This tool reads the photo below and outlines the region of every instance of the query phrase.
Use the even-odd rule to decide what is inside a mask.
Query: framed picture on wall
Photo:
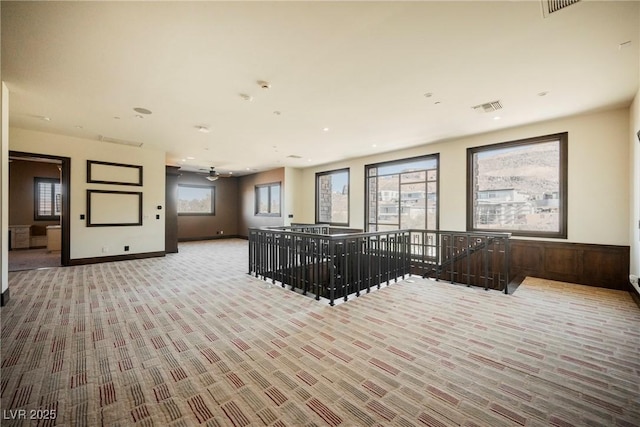
[[[141,226],[143,217],[142,212],[143,207],[142,200],[142,192],[109,191],[105,190],[87,190],[87,227],[94,227],[119,226]]]
[[[107,162],[87,160],[87,183],[111,184],[137,186],[143,186],[143,167],[139,165],[133,165]]]

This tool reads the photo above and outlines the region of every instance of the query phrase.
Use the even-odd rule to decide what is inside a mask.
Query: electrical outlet
[[[124,247],[124,251],[129,251],[129,246],[127,245],[125,246]]]
[[[107,253],[109,252],[109,248],[107,247],[102,247],[102,253]]]
[[[219,233],[222,235],[224,234],[224,231],[221,230]]]

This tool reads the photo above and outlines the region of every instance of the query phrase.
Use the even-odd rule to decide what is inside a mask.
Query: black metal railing
[[[411,230],[411,241],[412,273],[441,280],[464,284],[502,291],[508,294],[509,274],[509,248],[511,233],[473,232]]]
[[[368,292],[373,288],[412,274],[458,283],[505,291],[509,282],[509,233],[487,233],[419,230],[398,230],[366,233],[353,229],[338,229],[326,225],[296,224],[287,227],[249,228],[249,273],[274,283],[280,282],[283,287],[288,286],[305,294],[312,293],[316,299],[327,298],[332,306],[336,299],[342,298],[346,301],[350,295],[359,296],[361,292]]]
[[[303,294],[312,293],[316,299],[327,298],[332,306],[337,298],[342,298],[346,301],[350,295],[359,296],[361,292],[369,292],[372,288],[404,277],[410,273],[410,232],[405,230],[370,233],[327,234],[322,232],[325,226],[307,227],[301,232],[299,226],[270,228],[250,228],[249,233],[249,273],[264,279],[290,286],[292,290],[300,290]]]

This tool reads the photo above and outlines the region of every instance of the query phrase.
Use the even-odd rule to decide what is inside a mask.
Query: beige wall
[[[637,133],[640,132],[640,89],[639,89],[630,110],[630,120],[631,124],[630,129],[630,180],[630,219],[629,235],[631,250],[630,273],[640,277],[640,143]],[[640,292],[640,285],[637,290]]]
[[[461,231],[466,229],[466,148],[568,131],[569,135],[568,172],[568,242],[629,245],[629,111],[628,107],[602,112],[571,117],[436,143],[424,145],[414,148],[344,161],[306,169],[302,172],[302,186],[295,196],[303,200],[300,222],[314,222],[315,173],[340,168],[349,167],[351,171],[350,211],[350,227],[364,228],[364,165],[373,163],[435,153],[440,153],[440,229]]]
[[[165,152],[102,142],[94,140],[78,138],[16,128],[10,128],[9,145],[10,150],[66,157],[71,158],[70,221],[70,259],[76,259],[164,251],[164,210],[157,210],[156,206],[165,206]],[[86,227],[86,220],[80,219],[81,214],[86,214],[86,189],[97,189],[119,191],[143,191],[143,226],[96,227]],[[143,167],[143,187],[106,184],[90,184],[86,182],[86,160],[91,160],[138,165]],[[131,247],[128,252],[123,251],[125,245]],[[160,214],[160,219],[156,219],[155,214]]]
[[[189,240],[208,239],[230,235],[236,235],[238,227],[238,214],[237,210],[238,202],[238,178],[221,178],[213,182],[206,180],[205,175],[189,172],[181,172],[178,181],[178,185],[184,184],[199,185],[207,185],[215,187],[215,215],[210,216],[196,215],[179,215],[178,220],[178,240]]]
[[[255,185],[281,182],[281,197],[287,194],[287,188],[285,184],[285,168],[281,168],[245,176],[239,178],[239,214],[238,235],[247,237],[249,227],[278,226],[284,225],[285,217],[287,218],[289,206],[285,200],[281,200],[281,216],[259,216],[255,214]]]
[[[59,178],[60,174],[57,165],[52,163],[38,162],[22,160],[13,160],[9,165],[9,225],[45,225],[59,224],[61,221],[34,221],[34,178],[38,177],[43,178]]]
[[[284,206],[283,210],[284,216],[284,225],[291,225],[291,223],[302,222],[302,217],[297,217],[303,210],[303,199],[295,196],[302,190],[302,180],[303,174],[302,169],[286,167],[284,173],[284,190],[283,188]]]

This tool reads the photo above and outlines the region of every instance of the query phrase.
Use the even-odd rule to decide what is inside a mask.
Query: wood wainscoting
[[[619,290],[629,290],[630,246],[619,246],[530,240],[510,239],[510,278],[532,276],[547,279],[601,287]]]

